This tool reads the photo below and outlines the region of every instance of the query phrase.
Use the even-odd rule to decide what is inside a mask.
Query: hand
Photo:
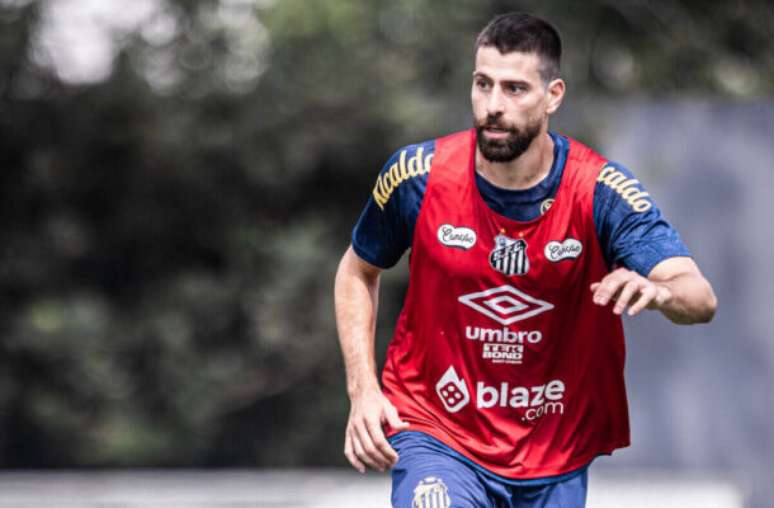
[[[400,419],[396,409],[380,391],[373,390],[365,394],[352,399],[351,409],[345,435],[344,454],[355,469],[362,473],[366,471],[366,465],[380,471],[393,467],[398,462],[398,454],[389,444],[382,429],[382,424],[387,424],[394,429],[405,429],[410,425]]]
[[[623,312],[629,304],[628,316],[634,316],[645,308],[652,309],[657,309],[670,300],[672,293],[666,285],[654,282],[633,271],[622,268],[618,268],[604,277],[601,281],[591,284],[591,289],[594,303],[601,306],[607,305],[611,300],[616,301],[612,312],[620,316]]]

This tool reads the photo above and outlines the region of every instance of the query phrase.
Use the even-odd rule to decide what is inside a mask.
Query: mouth
[[[483,130],[487,137],[499,139],[507,137],[509,134],[509,130],[501,128],[492,126],[486,126]]]

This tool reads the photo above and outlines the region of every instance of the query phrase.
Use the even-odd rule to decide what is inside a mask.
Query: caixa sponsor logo
[[[459,228],[449,224],[442,224],[437,231],[437,237],[440,243],[448,247],[458,248],[466,251],[475,245],[477,238],[475,231],[470,228],[460,226]]]
[[[576,259],[582,254],[583,247],[581,242],[572,238],[567,238],[563,242],[553,241],[547,243],[544,252],[546,259],[555,263],[567,259]]]

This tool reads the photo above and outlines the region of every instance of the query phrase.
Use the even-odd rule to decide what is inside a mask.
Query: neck
[[[553,163],[554,145],[553,139],[548,135],[547,130],[543,129],[539,135],[533,140],[528,149],[513,161],[503,163],[493,162],[484,158],[477,146],[476,149],[476,170],[481,176],[494,185],[501,188],[513,190],[521,190],[533,187],[547,176]]]

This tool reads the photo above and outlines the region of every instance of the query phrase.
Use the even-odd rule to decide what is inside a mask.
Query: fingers
[[[370,467],[381,471],[385,468],[374,459],[375,453],[375,449],[368,436],[367,432],[364,428],[360,429],[361,426],[355,425],[352,435],[353,449],[358,459]]]
[[[637,314],[645,308],[655,298],[658,293],[657,289],[653,284],[642,289],[637,300],[634,304],[629,307],[628,314],[629,316],[633,316]]]
[[[616,300],[616,304],[614,305],[613,312],[618,315],[621,315],[632,298],[636,293],[637,295],[642,287],[642,281],[636,278],[630,280],[624,284]]]
[[[380,424],[378,420],[373,420],[365,418],[353,425],[355,430],[353,444],[354,449],[358,458],[372,468],[382,471],[393,466],[398,461],[398,456],[394,449],[390,446],[385,437]]]
[[[600,281],[591,284],[590,288],[593,293],[593,303],[602,306],[606,305],[612,301],[616,302],[613,308],[613,312],[618,315],[622,314],[629,305],[628,316],[634,316],[646,308],[652,308],[666,298],[662,297],[660,286],[635,272],[620,267],[606,276]]]
[[[629,281],[633,272],[623,269],[618,269],[603,278],[599,283],[592,284],[592,290],[594,294],[593,299],[594,303],[603,306],[610,302],[623,285]]]
[[[383,464],[386,469],[394,466],[398,459],[398,455],[397,454],[387,441],[382,430],[381,423],[377,421],[367,421],[366,425],[368,432],[376,450],[377,455],[376,459],[378,463]]]
[[[401,420],[395,407],[379,392],[366,397],[354,399],[345,437],[344,454],[352,465],[361,473],[365,472],[366,466],[381,471],[392,467],[397,463],[399,456],[386,439],[382,424],[387,423],[394,429],[401,430],[407,428],[409,424]]]
[[[366,467],[364,463],[360,461],[354,451],[353,437],[349,428],[345,434],[345,441],[344,454],[352,466],[362,474],[366,472]]]

